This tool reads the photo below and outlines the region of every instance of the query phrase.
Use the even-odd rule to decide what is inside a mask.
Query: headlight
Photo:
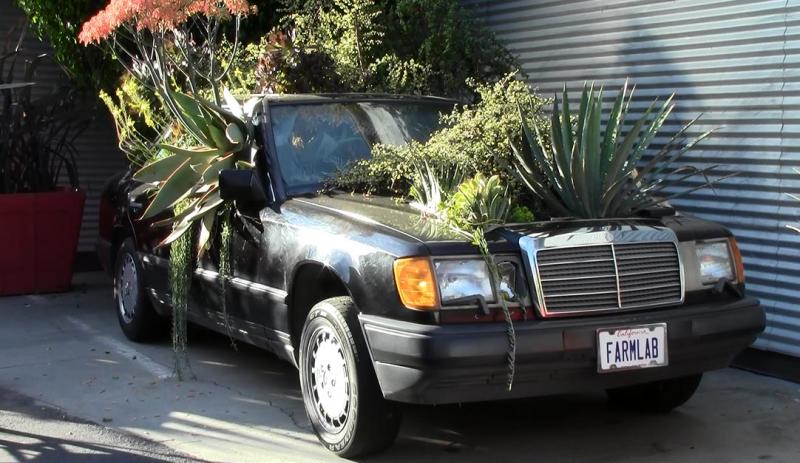
[[[736,281],[736,264],[733,259],[728,241],[702,242],[697,242],[695,248],[700,270],[701,279],[703,284],[715,283],[721,279],[724,279],[732,281]]]
[[[482,295],[487,302],[494,302],[495,298],[489,273],[486,263],[482,260],[474,259],[445,259],[435,261],[434,266],[441,299],[443,303],[470,296]]]

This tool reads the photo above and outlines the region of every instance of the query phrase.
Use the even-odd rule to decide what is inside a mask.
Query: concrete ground
[[[152,463],[164,461],[175,462],[189,462],[194,460],[179,454],[167,446],[118,430],[67,415],[62,411],[53,407],[41,404],[26,396],[0,388],[0,461],[27,461],[61,463],[103,461],[119,463]]]
[[[179,382],[170,378],[172,356],[169,343],[135,344],[126,341],[117,325],[108,281],[101,274],[78,274],[74,292],[57,295],[0,298],[0,389],[0,450],[0,462],[26,460],[30,451],[52,447],[69,450],[61,456],[84,450],[107,456],[107,461],[124,461],[121,457],[178,460],[185,454],[197,460],[227,462],[313,462],[338,460],[319,446],[303,410],[296,370],[271,355],[239,343],[235,351],[226,337],[198,329],[190,331],[190,355],[197,381]],[[609,408],[602,393],[441,407],[404,406],[404,422],[397,443],[387,452],[369,461],[532,461],[721,461],[800,462],[800,385],[730,369],[708,374],[693,400],[670,415],[650,416]],[[37,415],[33,409],[44,406],[50,411]],[[104,441],[91,433],[115,435]],[[80,428],[97,424],[87,435]]]

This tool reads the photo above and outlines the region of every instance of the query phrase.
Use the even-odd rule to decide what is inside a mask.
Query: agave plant
[[[201,225],[198,237],[198,252],[202,253],[210,239],[212,227],[219,208],[223,203],[219,190],[219,174],[221,170],[237,167],[250,167],[250,158],[244,158],[243,154],[248,154],[253,138],[253,129],[245,121],[245,115],[251,111],[254,101],[248,102],[243,108],[228,92],[224,92],[230,112],[195,97],[171,91],[170,95],[180,112],[181,124],[200,144],[190,149],[160,143],[161,156],[144,166],[134,174],[134,179],[145,184],[145,189],[155,192],[141,219],[150,219],[167,210],[173,210],[180,203],[184,205],[179,212],[168,218],[154,223],[158,226],[173,225],[173,231],[160,245],[169,244],[191,229],[192,224],[199,221]]]
[[[482,233],[493,226],[508,223],[530,222],[534,220],[533,214],[527,207],[515,205],[509,195],[509,190],[498,175],[486,176],[480,173],[467,177],[462,169],[455,165],[435,168],[424,162],[421,167],[418,166],[409,191],[411,206],[420,211],[424,218],[434,218],[434,225],[443,226],[469,239],[473,238],[475,232]]]
[[[491,226],[505,223],[512,210],[512,203],[508,196],[508,189],[502,183],[499,176],[495,175],[488,178],[478,172],[476,175],[460,184],[448,203],[446,207],[450,222],[462,228],[476,228],[483,230]]]
[[[432,216],[437,215],[445,201],[453,195],[465,178],[464,172],[456,165],[435,168],[426,162],[420,166],[416,166],[416,172],[409,190],[409,195],[412,200],[411,205],[424,214]]]
[[[616,97],[604,128],[601,117],[603,106],[603,88],[596,92],[593,86],[584,86],[577,115],[571,113],[566,86],[563,91],[561,109],[555,97],[551,119],[551,132],[545,136],[522,117],[523,141],[520,145],[512,144],[515,157],[515,173],[519,180],[541,199],[554,215],[584,218],[627,217],[647,208],[712,184],[707,175],[716,165],[701,169],[685,165],[675,168],[671,167],[686,152],[711,134],[713,130],[706,131],[690,141],[686,137],[687,130],[698,120],[699,116],[681,128],[670,141],[648,159],[645,155],[653,140],[674,107],[672,94],[664,102],[654,101],[623,136],[623,129],[633,95],[626,82]],[[676,192],[669,193],[664,189],[670,184],[696,175],[702,175],[705,181],[701,186]]]

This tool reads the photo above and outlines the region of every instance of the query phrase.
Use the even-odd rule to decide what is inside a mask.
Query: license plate
[[[604,373],[632,369],[666,366],[668,362],[666,323],[609,329],[602,329],[597,331],[598,347],[598,371]]]

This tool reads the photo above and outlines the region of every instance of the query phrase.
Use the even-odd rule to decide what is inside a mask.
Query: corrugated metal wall
[[[638,109],[656,97],[677,91],[677,109],[666,129],[672,131],[701,112],[705,114],[694,132],[721,125],[719,133],[684,158],[697,166],[724,164],[721,173],[736,171],[740,175],[719,185],[715,193],[707,188],[675,203],[680,210],[728,225],[737,236],[745,258],[749,293],[760,297],[768,313],[768,328],[755,346],[800,357],[800,235],[786,229],[786,225],[800,219],[800,208],[786,193],[800,193],[800,174],[793,172],[800,164],[800,0],[723,1],[717,0],[632,0],[592,1],[503,0],[493,1],[463,0],[520,58],[531,83],[548,96],[565,84],[577,90],[588,80],[617,89],[627,76],[637,85]]]
[[[125,156],[118,150],[114,126],[104,106],[98,101],[96,106],[86,105],[96,111],[95,118],[92,124],[77,141],[77,148],[80,154],[77,164],[82,189],[87,192],[87,200],[85,206],[79,245],[79,251],[93,251],[97,232],[97,224],[99,197],[103,184],[110,176],[126,167]],[[15,39],[19,37],[20,28],[25,14],[14,4],[13,0],[0,0],[0,40]],[[54,60],[47,58],[37,69],[37,94],[46,95],[67,81],[66,75]],[[24,56],[33,56],[40,53],[51,53],[49,46],[37,40],[29,31],[23,46],[26,51]]]

